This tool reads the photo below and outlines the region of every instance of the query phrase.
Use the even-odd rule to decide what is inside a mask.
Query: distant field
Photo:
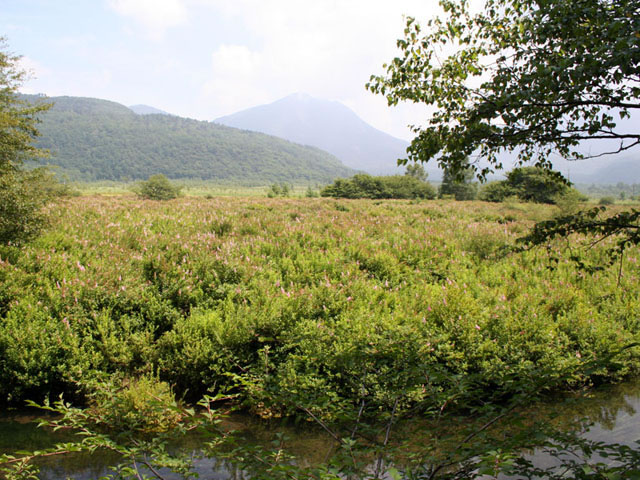
[[[198,196],[202,197],[209,196],[266,196],[269,186],[247,186],[227,185],[209,182],[193,181],[171,181],[176,185],[182,186],[182,191],[185,196]],[[72,183],[73,188],[83,195],[132,195],[137,182],[118,182],[106,181],[104,182],[80,182]],[[303,196],[309,187],[309,185],[291,185],[291,196]],[[320,187],[316,185],[310,185],[317,192]]]
[[[132,376],[154,372],[190,398],[240,384],[245,407],[260,412],[294,414],[298,404],[313,404],[320,413],[357,401],[365,390],[371,405],[386,405],[399,395],[409,404],[423,400],[425,375],[442,388],[451,388],[447,375],[474,374],[487,386],[508,388],[513,375],[558,375],[588,360],[601,358],[638,339],[640,329],[639,250],[631,248],[625,256],[618,287],[618,267],[587,273],[578,269],[568,256],[577,253],[586,263],[603,264],[605,242],[587,250],[561,239],[548,247],[525,252],[512,251],[516,241],[533,223],[558,213],[557,207],[529,204],[438,201],[341,201],[330,199],[272,199],[261,197],[186,197],[167,202],[142,201],[133,196],[90,196],[69,198],[52,207],[52,227],[24,250],[0,247],[0,398],[14,404],[64,392],[72,398],[79,382],[105,373]],[[632,349],[620,357],[619,365],[590,373],[601,379],[619,378],[637,369],[639,359]],[[275,394],[280,401],[270,409],[265,406]],[[587,377],[577,373],[570,381],[583,382]]]

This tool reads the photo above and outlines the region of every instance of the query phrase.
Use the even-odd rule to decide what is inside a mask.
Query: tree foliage
[[[42,120],[39,145],[52,151],[52,158],[48,161],[73,180],[89,181],[114,180],[142,180],[159,173],[171,179],[197,179],[244,185],[266,185],[283,181],[296,184],[327,183],[338,177],[352,175],[354,171],[346,167],[335,157],[314,147],[304,146],[263,134],[170,115],[138,115],[119,103],[96,99],[73,97],[54,97],[55,105]],[[33,96],[27,96],[28,100],[38,100]]]
[[[536,167],[523,167],[514,169],[508,173],[506,180],[494,182],[487,185],[481,193],[481,199],[494,202],[501,202],[510,197],[518,197],[520,200],[538,203],[545,203],[554,204],[563,196],[575,190],[568,185],[566,180],[555,172]]]
[[[622,260],[624,253],[629,247],[640,245],[640,211],[636,209],[612,214],[608,214],[606,206],[600,206],[595,208],[537,223],[528,235],[520,239],[520,242],[528,246],[548,245],[554,239],[567,237],[573,234],[580,234],[591,238],[591,246],[601,242],[610,237],[617,239],[607,249],[606,262],[610,265],[619,260],[620,267],[618,283],[622,274]],[[601,266],[593,266],[588,264],[578,255],[572,255],[571,259],[580,267],[586,270],[602,270]]]
[[[421,181],[426,182],[428,177],[428,174],[421,163],[414,163],[410,164],[406,167],[405,175],[413,177]]]
[[[49,186],[52,177],[43,170],[24,171],[23,162],[46,154],[34,146],[33,142],[38,133],[36,126],[38,122],[37,115],[49,108],[50,104],[42,102],[28,103],[19,98],[18,89],[24,80],[27,73],[18,66],[20,58],[7,52],[6,40],[0,36],[0,243],[9,243],[18,244],[34,236],[43,225],[44,217],[41,210],[50,193]]]
[[[140,183],[139,188],[139,195],[144,198],[155,200],[168,200],[179,197],[181,188],[177,186],[172,185],[170,181],[162,174],[151,175],[148,180]]]
[[[579,0],[568,2],[561,0],[487,0],[482,11],[473,14],[467,1],[440,0],[446,16],[428,21],[425,31],[414,18],[407,18],[403,39],[397,40],[401,54],[386,66],[386,75],[372,77],[367,86],[372,92],[385,95],[390,106],[402,101],[421,103],[437,108],[425,128],[414,127],[416,136],[408,150],[409,160],[425,162],[434,158],[456,173],[464,169],[466,159],[473,154],[489,161],[487,166],[471,165],[480,178],[501,167],[500,152],[517,152],[518,164],[532,161],[538,166],[551,168],[550,154],[555,152],[568,159],[582,159],[588,156],[574,150],[580,141],[592,139],[616,141],[611,151],[619,152],[640,144],[640,134],[620,131],[617,117],[624,118],[640,107],[640,4],[635,0]]]
[[[432,185],[419,179],[414,176],[408,175],[382,176],[377,177],[364,174],[358,174],[349,179],[338,179],[332,184],[325,187],[320,194],[325,197],[348,198],[354,199],[357,198],[388,199],[392,198],[401,199],[414,199],[418,198],[429,199],[436,198],[435,190]]]
[[[452,196],[459,201],[474,200],[477,194],[477,184],[473,183],[474,176],[473,171],[468,165],[464,170],[456,174],[451,168],[445,168],[443,174],[443,179],[439,189],[439,197]]]

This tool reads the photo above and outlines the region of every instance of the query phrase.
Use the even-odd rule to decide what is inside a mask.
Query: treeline
[[[379,176],[376,177],[365,174],[358,174],[349,179],[338,179],[331,185],[326,186],[319,194],[324,197],[347,198],[354,199],[359,198],[382,199],[414,199],[418,198],[423,199],[434,199],[436,196],[436,189],[429,183],[409,175]]]
[[[73,180],[84,181],[117,180],[141,180],[159,173],[174,179],[197,179],[261,185],[282,181],[297,183],[327,183],[340,176],[348,176],[355,172],[340,163],[338,159],[316,148],[298,145],[278,138],[206,122],[166,115],[137,115],[125,106],[104,100],[73,97],[55,97],[44,101],[53,101],[53,109],[41,115],[39,147],[49,149],[53,155],[46,162],[58,166],[58,171]],[[29,100],[42,101],[42,97],[26,96]]]
[[[514,169],[507,173],[505,180],[490,183],[483,187],[479,195],[480,200],[492,202],[502,202],[509,198],[516,198],[522,201],[527,201],[537,203],[555,204],[567,197],[573,197],[579,200],[588,199],[572,186],[560,173],[535,167],[523,167]]]
[[[553,204],[570,197],[580,201],[587,199],[570,185],[559,173],[534,167],[516,168],[509,172],[505,180],[492,182],[479,188],[471,171],[465,172],[462,176],[457,177],[445,171],[443,180],[438,189],[426,181],[426,175],[420,165],[412,165],[405,175],[385,176],[376,177],[360,173],[348,179],[338,179],[320,191],[321,196],[338,198],[405,199],[420,199],[449,198],[457,200],[471,200],[478,199],[491,202],[501,202],[513,198],[528,202]]]

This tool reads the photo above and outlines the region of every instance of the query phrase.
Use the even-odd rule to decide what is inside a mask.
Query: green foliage
[[[410,164],[406,166],[405,176],[406,175],[416,178],[421,181],[426,182],[428,177],[428,174],[422,165],[418,163],[413,163],[415,164]]]
[[[311,182],[327,183],[337,177],[350,175],[354,172],[340,163],[338,159],[316,148],[303,146],[270,136],[211,123],[168,115],[137,115],[125,106],[104,100],[74,97],[54,97],[55,106],[41,120],[39,146],[51,150],[52,156],[48,163],[58,166],[61,173],[76,181],[129,180],[142,180],[156,174],[162,174],[171,179],[196,179],[236,185],[252,185],[263,186],[275,182],[284,182],[307,185]],[[26,95],[22,97],[32,102],[38,101],[38,97]]]
[[[98,393],[89,409],[81,410],[59,400],[52,406],[29,403],[56,415],[40,422],[40,426],[70,432],[78,439],[44,449],[0,455],[0,471],[7,480],[36,479],[39,472],[36,461],[42,458],[85,452],[92,454],[99,451],[117,452],[120,462],[105,479],[165,479],[171,471],[171,478],[198,478],[196,460],[223,461],[225,469],[240,472],[247,478],[275,480],[337,480],[344,477],[359,480],[373,480],[382,478],[448,480],[507,476],[532,479],[565,479],[570,471],[571,478],[587,480],[635,478],[640,474],[640,454],[637,449],[627,445],[602,443],[584,438],[590,426],[571,425],[577,432],[556,427],[547,421],[533,421],[520,411],[523,404],[538,396],[542,388],[549,386],[543,372],[538,371],[536,377],[512,377],[518,395],[498,403],[501,392],[497,392],[493,404],[475,405],[471,398],[480,386],[471,378],[462,378],[443,372],[431,371],[430,378],[447,378],[458,387],[453,395],[444,394],[427,382],[421,387],[429,392],[429,401],[433,406],[426,421],[420,423],[419,441],[398,442],[396,429],[411,412],[403,408],[397,396],[388,411],[371,411],[365,399],[353,410],[346,408],[338,422],[321,421],[309,408],[300,407],[329,434],[323,441],[330,445],[329,456],[319,463],[310,464],[291,453],[286,436],[280,432],[275,434],[270,444],[256,445],[220,427],[222,415],[213,408],[216,401],[229,400],[232,396],[205,397],[198,404],[199,411],[179,407],[166,385],[145,377],[132,383],[101,382],[96,385]],[[449,403],[464,404],[471,410],[465,417],[448,415]],[[522,452],[541,451],[554,460],[541,466]],[[198,432],[197,452],[181,446],[190,431]]]
[[[439,189],[439,197],[443,198],[449,195],[459,201],[474,200],[477,194],[477,185],[473,181],[474,177],[473,172],[470,168],[466,168],[461,174],[456,173],[451,169],[445,168],[443,175],[443,179]]]
[[[42,208],[50,196],[49,186],[51,178],[43,169],[27,172],[22,169],[23,162],[45,154],[42,150],[37,149],[33,144],[35,138],[38,134],[36,127],[38,114],[52,106],[41,101],[31,104],[20,99],[18,89],[25,78],[25,72],[18,67],[20,58],[7,53],[5,39],[0,36],[0,244],[20,244],[34,237],[43,228],[45,217],[42,212]]]
[[[606,197],[601,197],[598,203],[600,204],[598,205],[602,205],[606,206],[615,204],[615,198],[608,196],[604,196]]]
[[[617,347],[637,339],[640,300],[634,287],[639,267],[634,261],[637,246],[629,242],[622,259],[624,275],[604,269],[588,277],[571,262],[549,263],[545,250],[516,251],[516,241],[533,221],[553,216],[557,207],[501,204],[351,200],[346,207],[335,200],[182,197],[173,202],[142,202],[130,197],[67,198],[51,209],[52,227],[19,253],[8,247],[0,249],[0,386],[3,403],[20,404],[25,398],[42,399],[64,392],[67,397],[76,395],[76,379],[118,373],[129,379],[154,373],[175,387],[177,395],[194,399],[241,385],[239,401],[247,408],[265,415],[300,415],[299,404],[323,418],[336,418],[344,406],[360,404],[363,385],[370,410],[392,408],[397,391],[403,391],[403,405],[421,406],[429,394],[421,389],[426,372],[442,371],[458,375],[476,375],[488,390],[506,383],[506,373],[525,374],[532,365],[557,372],[586,358],[602,358]],[[621,357],[620,366],[596,373],[605,380],[634,372],[639,360],[630,350]],[[601,242],[579,256],[585,264],[603,263],[612,241]],[[562,235],[548,240],[549,250],[558,256],[568,251]],[[432,375],[433,387],[446,392],[454,386]]]
[[[640,38],[636,34],[640,28],[640,8],[637,2],[624,0],[535,1],[531,0],[488,0],[481,11],[473,12],[468,1],[440,0],[446,17],[429,20],[424,28],[412,17],[407,18],[403,39],[397,40],[401,53],[386,66],[386,75],[372,77],[367,86],[371,91],[385,96],[391,106],[405,100],[435,107],[426,127],[413,130],[417,135],[408,150],[409,160],[421,162],[437,159],[439,164],[458,173],[466,169],[466,159],[473,154],[488,160],[488,167],[471,166],[481,178],[502,166],[499,154],[504,151],[517,153],[520,165],[534,161],[536,166],[551,168],[550,155],[557,153],[566,158],[580,159],[589,157],[574,150],[585,139],[612,140],[611,152],[619,152],[640,144],[640,134],[624,132],[617,128],[617,118],[629,117],[629,112],[639,107]]]
[[[56,414],[40,421],[40,427],[66,431],[75,436],[75,441],[57,444],[47,449],[32,451],[22,451],[15,455],[0,455],[0,471],[7,480],[33,480],[38,478],[39,469],[35,461],[47,457],[65,455],[77,452],[87,452],[94,455],[110,452],[118,455],[120,463],[111,467],[114,472],[100,478],[107,479],[163,479],[168,472],[182,479],[196,478],[193,455],[176,446],[190,431],[198,431],[204,443],[203,448],[209,451],[214,450],[227,435],[218,425],[221,415],[211,407],[219,398],[206,397],[198,403],[199,411],[183,408],[176,403],[167,385],[147,377],[135,380],[99,382],[94,385],[96,391],[91,406],[83,410],[72,406],[61,398],[51,405],[29,402],[29,405]]]
[[[305,192],[305,197],[310,198],[315,198],[320,196],[319,192],[311,187],[310,185]]]
[[[615,241],[614,245],[609,244],[605,250],[606,254],[604,259],[598,259],[601,265],[608,264],[610,265],[619,260],[620,266],[618,282],[622,273],[622,261],[625,251],[629,248],[640,244],[640,210],[633,209],[609,215],[605,206],[600,206],[595,208],[537,223],[529,234],[519,240],[523,243],[532,246],[543,245],[558,237],[567,237],[573,234],[579,234],[597,238],[591,244],[602,242],[610,238]],[[581,268],[593,271],[601,270],[602,266],[588,264],[578,255],[574,254],[570,256]]]
[[[95,419],[95,427],[105,431],[114,432],[119,435],[125,435],[134,437],[144,435],[166,433],[177,427],[181,421],[183,414],[179,411],[176,399],[168,384],[160,381],[153,377],[147,375],[136,378],[126,378],[119,381],[113,378],[108,383],[97,381],[90,382],[85,388],[90,390],[88,407],[85,413]]]
[[[2,403],[23,402],[27,398],[43,399],[54,398],[60,393],[64,391],[72,395],[76,393],[73,384],[74,378],[79,379],[83,372],[91,368],[91,360],[85,356],[77,336],[73,335],[66,320],[50,317],[47,312],[33,303],[33,299],[27,297],[20,305],[10,311],[0,324],[0,354],[3,360],[0,364],[0,394]]]
[[[146,182],[141,182],[138,188],[139,190],[139,195],[143,198],[154,200],[168,200],[176,198],[180,195],[181,187],[173,186],[170,182],[164,175],[160,174],[152,175]]]
[[[283,197],[287,197],[290,195],[291,187],[287,183],[281,182],[279,183],[275,183],[270,186],[266,196],[270,198]]]
[[[334,460],[316,468],[294,464],[281,438],[271,451],[231,444],[221,450],[202,446],[202,454],[234,460],[253,478],[372,478],[372,469],[406,478],[467,478],[480,469],[515,467],[522,447],[542,439],[540,430],[518,429],[528,421],[511,416],[538,394],[553,389],[615,379],[637,372],[640,365],[637,349],[620,349],[639,340],[638,242],[627,242],[621,261],[626,275],[603,268],[588,276],[572,262],[549,262],[546,251],[516,249],[516,241],[533,221],[553,216],[558,207],[477,203],[350,200],[347,208],[336,200],[241,198],[182,198],[171,203],[141,202],[134,198],[69,198],[52,207],[52,228],[18,254],[10,247],[0,248],[0,387],[3,403],[21,404],[25,398],[44,399],[63,393],[88,402],[84,411],[57,402],[60,425],[83,433],[82,440],[53,450],[59,452],[110,446],[124,456],[115,476],[135,475],[134,465],[166,466],[186,477],[191,465],[171,441],[198,423],[199,415],[177,406],[174,395],[191,400],[207,394],[219,395],[262,417],[292,416],[316,419],[335,435]],[[400,419],[419,414],[433,422],[416,453],[383,440]],[[621,228],[637,232],[637,212],[618,212],[615,224],[593,216],[611,237],[579,254],[584,264],[602,262]],[[584,230],[562,228],[555,217],[556,235],[544,239],[549,251],[559,255],[568,252],[565,235],[583,236]],[[28,473],[29,454],[23,464],[17,456],[0,458],[0,465]],[[504,434],[482,426],[503,419],[508,429]],[[210,402],[202,404],[206,419],[213,418]],[[215,440],[225,436],[214,427]],[[118,381],[104,385],[107,375]]]
[[[319,194],[324,197],[345,198],[357,199],[355,198],[386,199],[394,198],[401,199],[414,199],[418,198],[427,199],[431,199],[435,198],[435,191],[431,185],[413,176],[407,175],[385,176],[375,177],[365,174],[358,174],[349,179],[338,179],[331,185],[324,188]]]
[[[46,224],[47,218],[43,208],[50,196],[46,186],[50,175],[42,169],[27,171],[13,169],[0,175],[0,243],[19,245],[36,236]]]
[[[508,172],[506,180],[491,183],[483,189],[480,196],[482,200],[494,202],[503,202],[506,198],[514,196],[523,201],[554,204],[563,197],[570,194],[577,195],[568,183],[559,173],[536,167],[520,167]]]

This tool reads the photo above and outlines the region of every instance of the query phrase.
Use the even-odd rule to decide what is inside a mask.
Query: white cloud
[[[211,78],[204,83],[203,92],[206,98],[215,103],[215,109],[216,113],[224,112],[229,113],[237,110],[255,105],[255,101],[259,103],[266,93],[260,83],[255,81],[264,74],[264,59],[261,53],[251,51],[248,47],[239,45],[222,45],[211,55]]]
[[[187,7],[182,0],[109,0],[109,6],[120,15],[131,18],[143,26],[147,35],[154,39],[161,39],[165,31],[169,28],[185,24],[188,19]]]
[[[37,79],[45,77],[51,74],[51,70],[40,63],[27,56],[21,56],[19,62],[18,67],[26,72],[26,77],[20,90],[24,93],[32,94],[39,93],[34,86],[34,84]]]
[[[379,128],[389,131],[390,116],[394,116],[397,127],[392,134],[410,137],[406,124],[420,121],[416,108],[400,108],[390,112],[382,98],[376,99],[363,87],[371,74],[382,73],[382,64],[391,60],[396,54],[396,41],[402,34],[404,25],[403,14],[429,19],[437,10],[437,1],[411,0],[382,1],[368,0],[266,0],[185,0],[234,22],[240,21],[253,37],[247,44],[253,47],[237,45],[232,49],[220,47],[213,54],[214,61],[211,76],[202,89],[218,116],[261,103],[267,103],[293,92],[305,92],[318,97],[342,101]]]

